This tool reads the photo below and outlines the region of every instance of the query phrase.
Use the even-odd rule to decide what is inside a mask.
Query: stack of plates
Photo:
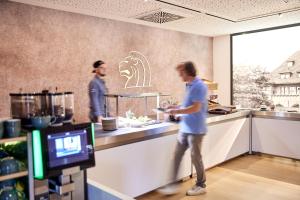
[[[117,129],[117,119],[113,117],[108,117],[106,118],[102,118],[102,129],[105,131],[112,131]]]

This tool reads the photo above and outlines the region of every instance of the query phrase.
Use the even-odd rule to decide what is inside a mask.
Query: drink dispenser
[[[39,109],[39,102],[38,98],[40,94],[36,93],[10,93],[11,105],[11,117],[14,118],[21,119],[22,127],[31,127],[31,117],[35,116],[37,112]]]
[[[59,126],[63,125],[63,122],[65,118],[65,104],[64,93],[48,93],[48,95],[50,99],[50,105],[52,126]]]
[[[74,113],[74,93],[72,92],[64,92],[65,108],[65,116],[64,123],[71,123],[72,121],[72,120]]]

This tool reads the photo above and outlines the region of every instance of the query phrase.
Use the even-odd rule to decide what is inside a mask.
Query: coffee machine
[[[30,152],[32,156],[30,159],[32,164],[31,168],[34,179],[31,184],[33,189],[30,195],[30,199],[39,200],[80,200],[87,199],[87,190],[86,169],[95,166],[94,147],[94,125],[90,123],[73,125],[71,124],[58,127],[49,127],[45,129],[37,130],[33,130],[30,136],[31,145]]]

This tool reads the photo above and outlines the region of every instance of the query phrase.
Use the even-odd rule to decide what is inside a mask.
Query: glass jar
[[[65,104],[64,93],[48,93],[49,99],[50,97],[50,103],[49,101],[51,112],[51,122],[52,126],[59,126],[63,125],[63,122],[65,118]]]
[[[72,92],[64,92],[65,109],[65,116],[64,123],[71,123],[72,121],[72,120],[74,113],[74,93]]]
[[[40,93],[10,93],[11,107],[11,117],[17,119],[21,119],[21,123],[23,127],[31,127],[31,117],[35,116],[40,109],[39,99],[40,95]]]

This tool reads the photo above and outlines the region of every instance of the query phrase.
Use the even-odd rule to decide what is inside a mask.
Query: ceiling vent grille
[[[185,17],[181,16],[167,12],[163,11],[158,11],[150,13],[149,13],[145,15],[137,17],[137,19],[160,24],[177,20],[184,18]]]

